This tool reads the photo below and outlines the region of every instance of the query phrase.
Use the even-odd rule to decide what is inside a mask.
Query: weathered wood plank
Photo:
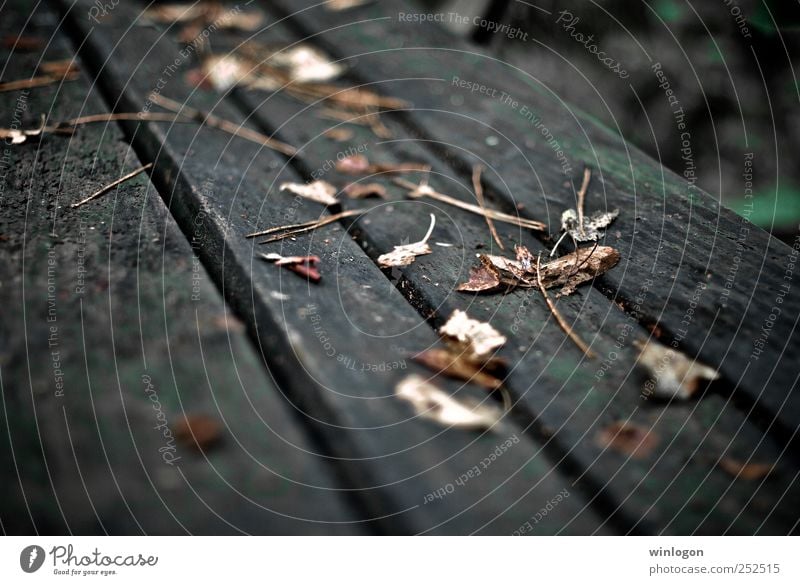
[[[521,214],[548,222],[551,234],[557,234],[561,211],[576,205],[572,183],[579,183],[584,163],[596,169],[586,206],[588,210],[621,208],[622,213],[612,228],[610,241],[623,252],[621,267],[598,280],[599,289],[643,322],[659,326],[665,341],[674,340],[684,350],[721,370],[725,380],[715,388],[754,410],[756,419],[787,443],[794,439],[800,417],[800,396],[794,390],[800,370],[800,348],[795,330],[800,313],[800,297],[791,293],[798,247],[790,248],[717,203],[715,199],[662,167],[525,74],[459,40],[430,22],[400,22],[397,14],[419,12],[407,2],[376,2],[341,13],[329,12],[315,2],[274,2],[264,7],[281,10],[279,16],[293,15],[287,22],[337,57],[362,81],[378,83],[383,93],[412,101],[414,108],[402,116],[405,123],[432,141],[428,145],[463,172],[473,154],[498,171],[487,175],[487,197],[508,212],[523,203]],[[458,80],[489,87],[490,96],[458,87]],[[689,148],[701,148],[697,136]]]
[[[81,128],[73,137],[50,137],[17,146],[4,145],[0,256],[0,301],[6,310],[0,324],[0,374],[2,378],[0,520],[4,533],[168,533],[363,533],[362,515],[341,488],[332,467],[318,455],[265,371],[240,322],[232,314],[144,174],[82,208],[72,209],[67,205],[140,164],[115,124]],[[5,95],[0,105],[0,126],[8,127],[17,115],[28,126],[37,126],[39,113],[47,113],[53,121],[106,110],[84,75],[77,81]],[[183,413],[209,415],[222,424],[221,443],[204,454],[170,440],[162,424],[174,425]],[[3,52],[4,80],[29,76],[39,61],[70,58],[71,50],[57,33],[44,55]],[[40,7],[24,29],[27,3],[17,1],[13,19],[3,10],[2,32],[50,39],[56,22],[54,14]]]
[[[342,228],[336,225],[308,241],[284,242],[281,254],[318,254],[322,260],[323,281],[317,287],[254,258],[254,243],[243,238],[263,220],[273,225],[320,216],[319,207],[284,195],[268,195],[280,181],[301,179],[283,157],[207,128],[150,126],[127,127],[142,159],[156,161],[154,177],[178,221],[190,235],[204,234],[198,253],[231,302],[251,326],[272,373],[301,416],[326,444],[328,451],[359,498],[384,529],[394,532],[512,532],[570,484],[542,447],[508,422],[502,434],[477,434],[455,430],[444,431],[433,424],[413,417],[410,409],[392,396],[393,388],[406,374],[426,371],[408,361],[400,348],[425,347],[435,342],[435,335]],[[104,87],[122,109],[141,108],[167,66],[180,54],[174,44],[150,28],[127,30],[137,13],[120,4],[104,23],[91,32],[77,16],[70,21],[83,32],[75,38],[92,59]],[[533,529],[536,533],[608,531],[579,493],[573,493]],[[194,95],[182,77],[193,63],[183,60],[165,85],[164,94],[180,101],[192,96],[192,104],[238,122],[243,118],[230,104],[209,95]],[[474,480],[465,483],[449,496],[424,505],[427,495],[444,488],[481,462],[510,433],[519,435],[520,441]],[[442,386],[462,396],[485,397],[483,392],[449,383]],[[215,187],[209,192],[201,188],[210,179]]]
[[[484,219],[431,201],[402,201],[402,190],[389,186],[396,202],[385,207],[393,213],[370,213],[358,222],[359,238],[373,259],[402,241],[414,241],[421,237],[429,212],[435,211],[438,218],[435,239],[453,247],[433,247],[434,253],[420,258],[411,266],[393,271],[403,292],[437,326],[455,309],[465,310],[479,318],[489,319],[512,339],[503,354],[514,367],[507,381],[527,425],[535,419],[537,433],[551,435],[550,444],[580,471],[582,487],[632,529],[648,532],[722,532],[750,533],[758,529],[776,501],[785,514],[774,514],[764,529],[777,532],[789,530],[796,520],[790,498],[782,498],[787,489],[798,491],[794,479],[798,464],[721,398],[713,395],[690,405],[667,405],[642,399],[643,374],[633,367],[637,351],[631,342],[648,338],[649,333],[591,286],[558,304],[601,358],[587,362],[554,323],[538,291],[522,291],[507,295],[485,296],[452,292],[456,284],[465,281],[475,253],[493,246]],[[467,202],[472,199],[469,177],[454,175],[398,124],[386,121],[396,140],[377,139],[365,127],[351,126],[354,137],[342,145],[322,135],[331,123],[320,116],[320,111],[281,95],[240,92],[239,98],[262,119],[266,128],[281,127],[280,137],[302,147],[305,161],[337,160],[337,153],[359,151],[374,161],[390,163],[419,162],[431,165],[434,186]],[[596,436],[612,421],[629,419],[651,429],[659,437],[660,447],[649,457],[637,460],[596,445]],[[750,458],[778,462],[782,472],[765,485],[737,481],[717,466],[721,457]],[[544,249],[530,234],[522,234],[510,226],[497,224],[508,248],[517,241],[535,251]],[[341,187],[356,179],[331,170],[321,176]],[[273,27],[263,40],[282,43],[291,41]],[[361,179],[389,183],[387,175]],[[409,355],[423,348],[405,348]],[[738,517],[730,511],[745,508]],[[364,209],[375,203],[357,205]],[[721,503],[719,493],[727,494]]]

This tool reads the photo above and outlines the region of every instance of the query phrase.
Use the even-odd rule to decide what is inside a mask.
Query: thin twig
[[[493,220],[511,224],[516,226],[539,231],[546,229],[546,225],[540,222],[511,215],[490,209],[483,209],[478,206],[467,203],[442,193],[440,193],[427,186],[427,184],[415,185],[409,181],[399,178],[392,179],[396,184],[405,188],[410,191],[409,195],[413,198],[426,196],[430,198],[459,208],[484,217],[489,217]]]
[[[344,218],[363,214],[371,210],[367,209],[365,210],[350,210],[334,214],[320,220],[312,222],[305,222],[296,226],[285,226],[282,228],[274,228],[265,231],[269,233],[273,233],[282,229],[288,230],[278,234],[259,242],[259,245],[281,240],[314,230]],[[249,237],[256,237],[252,233]]]
[[[481,174],[483,170],[483,166],[479,164],[473,165],[472,174],[472,182],[475,195],[479,205],[484,213],[486,213],[486,209],[481,182]],[[500,249],[505,250],[504,246],[497,232],[494,224],[491,218],[487,214],[485,217],[486,222],[492,236],[500,248]]]
[[[577,194],[577,210],[580,235],[584,235],[584,206],[585,198],[591,177],[591,169],[585,166],[584,170],[582,184],[580,189]]]
[[[274,227],[261,231],[248,234],[244,237],[249,238],[253,238],[285,230],[291,230],[311,226],[320,222],[321,220],[317,219],[300,223]],[[338,219],[360,214],[364,212],[364,210],[348,210],[329,216]]]
[[[294,156],[298,152],[295,147],[251,129],[214,115],[185,105],[153,92],[148,99],[164,108],[183,115],[203,124],[267,147],[289,156]]]
[[[50,85],[54,83],[65,81],[72,81],[78,78],[78,71],[66,72],[61,78],[50,74],[46,75],[24,79],[0,83],[0,92],[5,92],[24,89],[30,89]]]
[[[562,329],[583,352],[587,358],[592,359],[597,356],[589,347],[573,330],[562,316],[549,296],[543,283],[541,278],[540,263],[540,255],[537,256],[536,273],[537,283],[542,294],[551,312]]]
[[[152,167],[154,163],[149,163],[141,167],[122,177],[103,187],[91,195],[80,201],[71,205],[70,208],[77,208],[99,197],[118,185],[134,177],[144,171]]]

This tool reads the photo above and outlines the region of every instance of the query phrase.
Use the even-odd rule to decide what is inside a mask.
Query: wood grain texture
[[[114,534],[363,533],[362,516],[341,487],[333,467],[318,454],[266,372],[240,321],[232,314],[145,174],[75,211],[68,204],[140,165],[115,124],[80,128],[73,137],[50,136],[13,147],[4,145],[0,256],[2,319],[0,439],[0,522],[6,534]],[[108,110],[84,74],[78,81],[6,95],[0,106],[0,125],[9,126],[19,116],[26,125],[36,126],[40,111],[55,120]],[[203,454],[164,435],[163,424],[173,426],[184,413],[208,415],[221,424],[219,445]],[[39,61],[69,58],[73,52],[58,34],[43,55],[3,53],[4,78],[28,76]],[[28,26],[3,14],[3,31],[49,38],[56,22],[54,13],[39,9]],[[27,3],[18,3],[16,16],[26,16]]]
[[[573,206],[584,163],[596,169],[587,200],[587,211],[621,209],[608,238],[623,253],[622,267],[599,279],[598,288],[642,321],[658,327],[666,340],[675,340],[680,348],[719,369],[726,381],[717,387],[726,398],[731,395],[786,444],[794,440],[800,417],[800,395],[794,391],[800,374],[800,349],[795,328],[800,314],[800,297],[795,296],[797,245],[792,249],[719,204],[716,198],[692,186],[684,178],[664,168],[605,127],[569,105],[569,96],[556,95],[520,70],[506,65],[493,55],[454,38],[434,23],[401,22],[399,15],[419,12],[411,3],[380,1],[337,14],[310,1],[278,2],[263,5],[277,11],[276,18],[285,18],[294,35],[311,39],[340,60],[359,81],[369,83],[387,95],[412,101],[414,108],[400,116],[404,124],[427,140],[432,151],[463,173],[476,157],[495,172],[486,175],[487,198],[507,212],[523,204],[522,215],[546,221],[556,236],[561,212]],[[494,96],[471,92],[457,84],[462,80],[495,90]],[[693,137],[690,148],[702,148],[700,137]],[[691,178],[691,160],[684,171]],[[619,91],[630,91],[622,81]],[[756,163],[765,153],[754,153]],[[648,280],[655,284],[642,290]]]
[[[311,285],[291,273],[257,260],[253,241],[243,238],[255,228],[320,217],[321,207],[274,192],[278,183],[302,179],[284,157],[207,128],[124,125],[141,159],[155,161],[154,180],[190,241],[202,239],[197,252],[228,300],[247,323],[272,374],[306,426],[312,430],[378,529],[394,532],[509,533],[517,529],[569,485],[569,476],[554,466],[548,451],[509,420],[498,435],[443,429],[412,416],[412,410],[392,396],[396,383],[411,373],[426,373],[407,359],[404,348],[424,348],[436,342],[434,333],[341,226],[333,226],[307,240],[287,241],[273,249],[285,255],[315,254],[321,258],[322,283]],[[141,109],[167,66],[175,61],[181,48],[160,31],[149,28],[128,29],[138,13],[121,4],[103,24],[90,32],[75,12],[68,20],[79,32],[74,35],[112,103],[123,109]],[[534,533],[613,531],[576,491],[534,527]],[[232,103],[212,94],[194,92],[184,78],[195,62],[188,60],[166,81],[164,94],[231,120],[251,125]],[[476,478],[456,488],[456,494],[425,504],[427,495],[451,486],[515,433],[521,440]],[[443,382],[447,391],[488,401],[484,391]]]

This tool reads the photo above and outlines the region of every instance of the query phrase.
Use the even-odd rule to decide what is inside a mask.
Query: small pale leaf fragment
[[[427,242],[433,231],[435,224],[435,215],[430,214],[431,222],[429,229],[424,238],[420,241],[405,245],[395,246],[393,251],[386,253],[378,257],[378,265],[385,268],[389,267],[406,266],[414,262],[415,258],[420,255],[430,254],[432,251]]]
[[[508,339],[489,324],[470,318],[464,311],[455,310],[446,323],[440,328],[439,332],[445,339],[449,343],[464,353],[465,358],[474,362],[483,363],[490,359],[495,351],[505,344]]]
[[[478,403],[474,404],[457,400],[419,375],[413,374],[403,379],[396,388],[396,396],[412,405],[417,415],[429,419],[447,427],[482,430],[490,428],[499,422],[502,413],[498,408]]]
[[[645,343],[637,343],[641,350],[637,363],[646,370],[654,383],[653,390],[655,396],[666,399],[676,398],[685,400],[691,398],[705,383],[719,378],[718,370],[691,359],[681,352],[652,340]]]
[[[299,196],[324,205],[336,205],[340,202],[335,197],[337,190],[332,184],[322,180],[318,180],[307,184],[297,183],[282,183],[279,188],[280,192],[286,190]]]

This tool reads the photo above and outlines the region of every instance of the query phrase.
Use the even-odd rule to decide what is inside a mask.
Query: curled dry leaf
[[[604,448],[610,448],[630,456],[636,459],[646,458],[658,444],[658,438],[651,430],[635,423],[621,421],[613,423],[601,431],[597,437],[597,444]]]
[[[618,209],[611,212],[597,212],[587,219],[584,214],[584,204],[591,176],[591,168],[584,168],[582,185],[577,193],[577,209],[569,209],[562,212],[561,225],[562,235],[556,243],[551,252],[550,257],[554,255],[561,242],[568,234],[575,244],[598,240],[602,237],[603,231],[618,215]]]
[[[472,382],[490,390],[496,390],[501,388],[503,384],[502,380],[496,376],[499,362],[495,360],[487,366],[471,361],[462,354],[448,349],[435,348],[426,350],[412,358],[417,362],[436,372],[457,379]]]
[[[508,339],[489,324],[470,318],[464,311],[455,310],[445,324],[438,331],[449,344],[464,354],[465,358],[476,363],[485,363],[491,358],[495,351],[505,344]]]
[[[395,246],[393,251],[379,256],[378,261],[379,266],[386,268],[388,267],[405,266],[409,265],[414,262],[415,258],[420,255],[430,254],[432,251],[427,242],[433,231],[435,224],[436,216],[430,213],[431,223],[426,234],[422,240],[409,244]]]
[[[359,183],[352,183],[347,185],[344,189],[345,194],[352,199],[362,199],[370,197],[378,197],[385,198],[387,194],[385,187],[378,183],[369,183],[365,184]]]
[[[588,246],[579,249],[574,252],[551,261],[540,268],[542,283],[546,289],[561,287],[558,296],[566,296],[574,292],[577,286],[589,281],[616,265],[621,257],[615,248],[604,246]],[[536,270],[532,263],[533,255],[523,246],[516,246],[517,260],[495,255],[479,254],[480,266],[472,269],[469,281],[458,286],[457,290],[464,292],[486,292],[519,287],[537,287]]]
[[[10,139],[11,144],[20,144],[25,142],[30,137],[38,136],[42,134],[43,128],[27,130],[19,129],[10,129],[0,128],[0,139],[6,140]]]
[[[500,285],[501,281],[498,270],[491,264],[482,263],[478,266],[470,268],[470,274],[468,282],[461,284],[455,289],[459,291],[478,292],[491,291],[497,289]]]
[[[263,259],[288,269],[308,279],[313,282],[317,283],[321,280],[321,276],[317,269],[317,265],[320,261],[319,256],[294,256],[284,257],[276,253],[260,254]]]
[[[445,426],[481,430],[490,428],[499,422],[502,413],[498,408],[478,403],[463,402],[455,399],[419,375],[410,375],[402,380],[396,388],[396,396],[410,403],[413,407],[417,415],[427,418]]]
[[[340,204],[335,196],[337,191],[335,187],[326,181],[318,180],[307,184],[297,183],[282,183],[279,188],[280,191],[288,190],[290,192],[301,197],[327,206]]]
[[[683,399],[690,399],[701,387],[704,382],[712,381],[719,378],[718,370],[691,359],[681,352],[652,340],[645,343],[637,342],[640,352],[638,360],[638,364],[648,371],[652,381],[652,390],[655,396],[666,399],[676,398]]]
[[[772,472],[774,468],[773,464],[757,463],[745,463],[732,458],[724,457],[719,462],[719,466],[727,473],[735,477],[750,481],[764,478]]]
[[[206,451],[218,444],[222,438],[222,425],[215,418],[202,414],[194,414],[192,415],[187,415],[177,420],[172,427],[173,435],[178,443],[187,448],[193,448],[202,451]]]

